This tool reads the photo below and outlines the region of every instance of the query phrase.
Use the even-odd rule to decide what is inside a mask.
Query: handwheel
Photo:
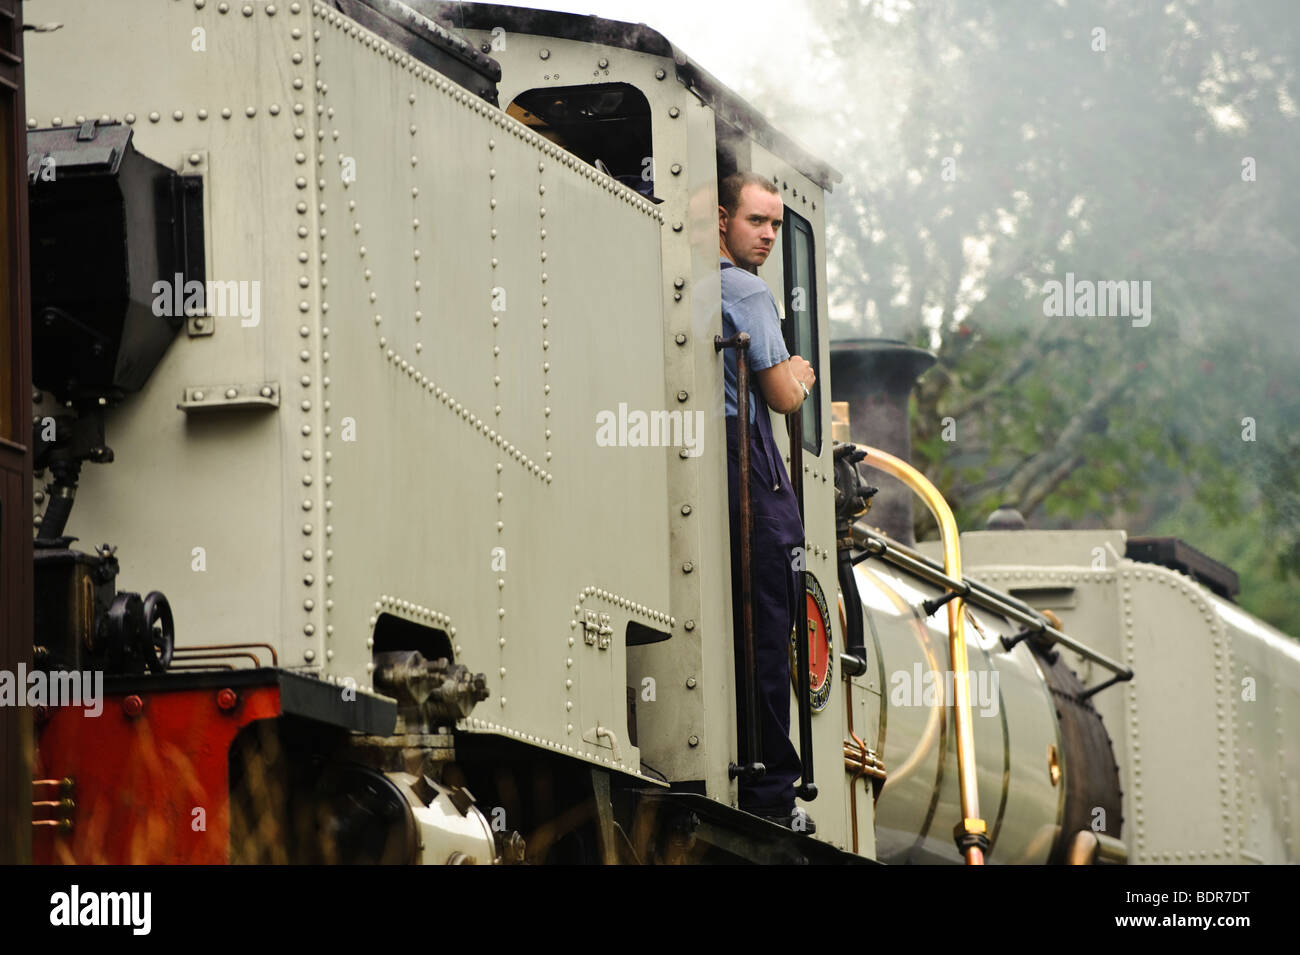
[[[144,602],[145,623],[148,633],[145,658],[149,669],[155,673],[163,673],[172,662],[174,647],[174,622],[169,603],[161,592],[155,591],[148,594]]]

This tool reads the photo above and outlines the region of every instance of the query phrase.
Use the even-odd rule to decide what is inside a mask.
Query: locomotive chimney
[[[936,357],[930,352],[892,339],[851,339],[832,343],[831,352],[833,400],[849,402],[851,441],[885,451],[910,463],[911,444],[908,410],[911,391],[918,378],[935,363]],[[912,513],[912,491],[895,478],[874,470],[864,479],[880,488],[866,519],[892,538],[908,546],[914,545]]]

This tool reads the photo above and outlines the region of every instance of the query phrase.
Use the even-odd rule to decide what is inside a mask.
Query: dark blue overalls
[[[750,400],[755,406],[757,425],[750,428],[750,497],[752,514],[751,557],[753,613],[761,751],[757,758],[766,765],[766,775],[758,781],[740,783],[739,803],[742,810],[785,814],[794,808],[794,783],[802,774],[801,760],[790,740],[790,638],[799,604],[799,579],[794,567],[793,548],[804,546],[804,534],[796,499],[774,439],[769,408],[755,387],[750,389]],[[743,608],[741,599],[738,417],[726,418],[728,448],[735,660],[739,724],[740,761],[744,761],[747,744],[747,725],[745,719]]]

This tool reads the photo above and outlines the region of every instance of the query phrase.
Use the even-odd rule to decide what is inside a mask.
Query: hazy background
[[[964,528],[978,527],[999,502],[1018,505],[1033,527],[1117,527],[1136,534],[1176,534],[1242,575],[1242,606],[1300,637],[1300,307],[1300,223],[1299,4],[1291,0],[998,0],[733,2],[598,0],[577,4],[540,1],[536,6],[649,24],[845,175],[828,201],[830,297],[834,337],[885,335],[932,348],[941,361],[924,379],[913,416],[915,460],[948,496]],[[1062,318],[1044,316],[1044,284],[1070,273],[1089,281],[1150,281],[1152,323],[1141,329],[1124,317]],[[918,534],[929,536],[929,514],[918,514]]]

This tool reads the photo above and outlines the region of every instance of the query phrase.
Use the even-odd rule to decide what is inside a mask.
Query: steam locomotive
[[[1300,719],[1300,647],[1235,605],[1233,574],[1179,541],[1128,538],[1122,531],[1035,532],[1001,511],[986,530],[959,535],[941,495],[907,463],[907,393],[933,357],[898,342],[829,340],[824,203],[840,176],[648,26],[490,4],[389,0],[141,0],[115,4],[44,0],[41,16],[63,26],[27,40],[34,410],[36,631],[32,665],[51,677],[102,674],[102,706],[44,706],[37,716],[32,849],[38,862],[761,863],[1295,862],[1300,753],[1284,731]],[[717,180],[744,168],[772,178],[787,208],[780,253],[759,271],[783,307],[788,349],[811,360],[819,381],[781,449],[801,485],[808,626],[791,635],[802,798],[817,831],[796,832],[736,808],[737,778],[758,771],[738,730],[733,652],[717,223]],[[915,544],[910,510],[917,495],[935,512],[944,539]],[[598,440],[599,423],[626,420],[615,441]],[[692,447],[676,424],[701,422]]]

